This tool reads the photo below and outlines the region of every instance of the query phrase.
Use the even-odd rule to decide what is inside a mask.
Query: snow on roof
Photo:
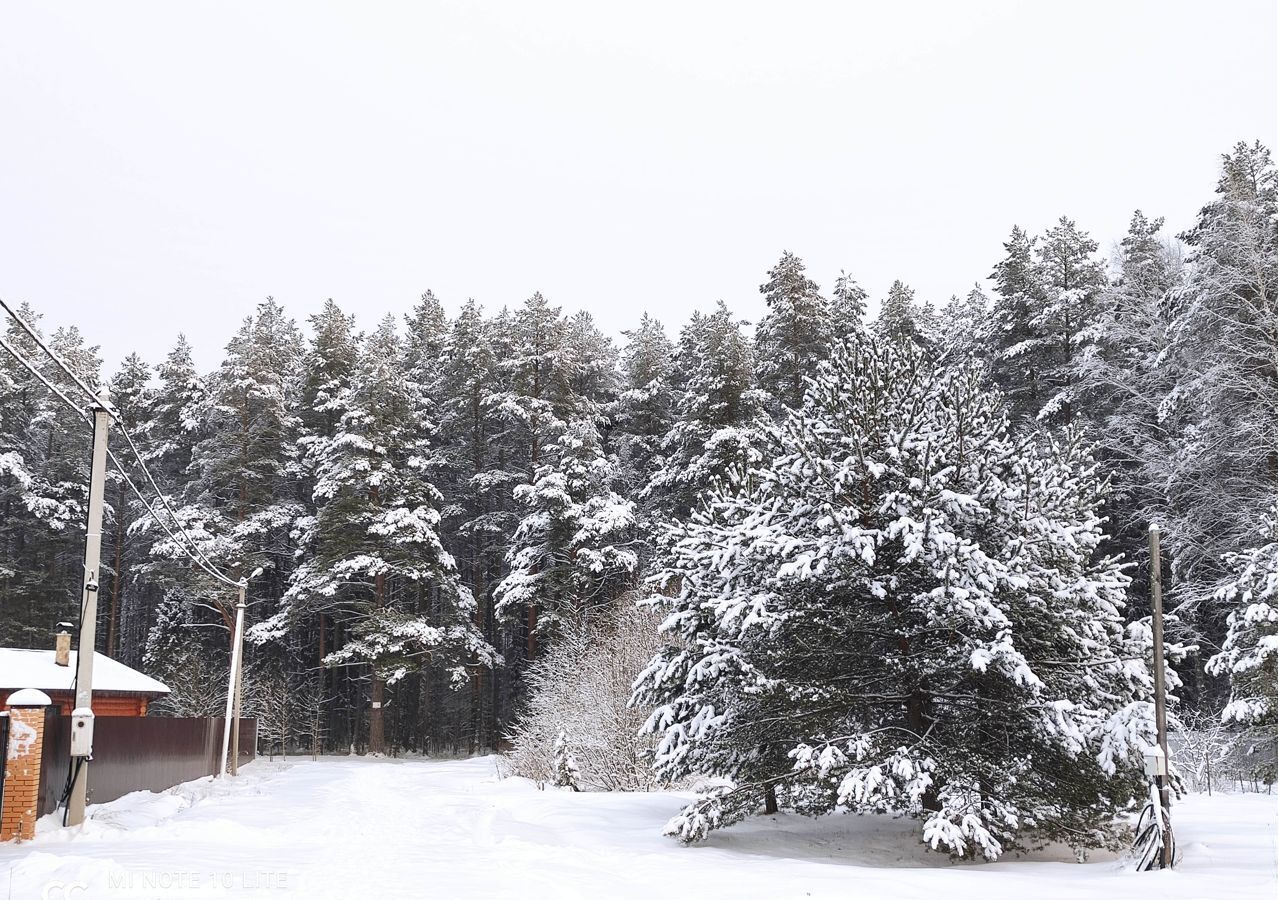
[[[48,691],[70,691],[76,673],[77,663],[77,651],[71,651],[69,666],[56,665],[54,650],[0,648],[0,690],[30,688]],[[100,653],[95,653],[93,667],[93,688],[95,692],[162,694],[169,694],[169,688],[163,683]]]

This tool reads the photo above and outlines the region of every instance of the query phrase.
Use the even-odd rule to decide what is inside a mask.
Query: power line
[[[119,425],[119,429],[125,438],[137,461],[140,468],[163,506],[178,526],[186,534],[180,520],[170,504],[165,494],[160,489],[153,477],[132,437],[118,415],[114,417]],[[234,581],[227,576],[219,574],[218,578],[225,583],[238,589],[242,582]],[[188,536],[191,546],[208,565],[214,566],[208,558],[194,543]]]
[[[79,414],[82,421],[91,426],[92,421],[85,412],[54,385],[32,364],[22,356],[4,339],[0,337],[0,345],[7,351],[48,389]],[[175,542],[181,546],[182,542],[164,520],[150,504],[127,473],[116,455],[108,447],[107,452],[118,472],[154,520],[158,522]],[[238,588],[240,583],[232,581],[193,555],[186,548],[182,547],[188,557],[213,577]],[[182,530],[181,522],[174,516],[174,523]]]
[[[54,385],[32,364],[27,361],[15,348],[11,346],[5,338],[0,337],[0,345],[42,383],[46,388],[79,414],[82,420],[89,424],[93,424],[82,408],[69,399],[61,390]]]
[[[153,519],[161,525],[169,536],[193,562],[216,580],[238,589],[242,583],[233,580],[218,570],[196,546],[149,473],[135,444],[130,437],[129,444],[148,479],[186,540],[187,546],[151,505],[130,477],[112,450],[108,447],[107,452],[120,475]],[[51,392],[77,413],[83,422],[92,427],[92,421],[82,407],[75,403],[1,336],[0,346],[41,382]],[[13,315],[12,310],[0,299],[0,304]],[[112,416],[118,423],[120,417],[111,410]],[[98,403],[98,398],[90,391],[90,396]]]
[[[195,561],[202,561],[206,571],[217,570],[215,578],[238,589],[241,583],[221,573],[217,566],[203,552],[188,535],[164,493],[160,490],[118,411],[108,404],[105,408],[108,414],[116,424],[132,450],[139,466],[164,507],[186,539],[185,552]],[[101,402],[97,391],[84,382],[59,355],[46,344],[36,330],[18,314],[4,299],[0,297],[0,305],[23,329],[54,363],[96,404]],[[112,453],[112,458],[123,476],[123,470]],[[48,382],[41,377],[42,381],[52,389]],[[173,538],[181,544],[181,539]]]
[[[13,310],[4,299],[0,297],[0,305],[23,329],[27,334],[49,357],[70,378],[96,403],[98,391],[89,387],[69,366],[66,362],[47,345],[35,329]],[[113,409],[108,411],[114,414]]]
[[[43,341],[37,333],[0,298],[0,304],[21,326],[46,354],[94,403],[95,458],[94,463],[95,476],[91,481],[94,495],[89,507],[97,506],[98,528],[101,520],[101,457],[97,455],[98,440],[123,478],[154,520],[159,521],[171,538],[181,547],[181,541],[140,492],[107,444],[105,424],[95,414],[104,413],[118,424],[135,456],[137,462],[188,544],[184,549],[191,560],[216,579],[237,589],[238,594],[225,721],[223,726],[222,759],[219,775],[225,772],[232,730],[236,741],[236,755],[231,764],[231,775],[236,774],[239,750],[238,746],[241,687],[241,667],[243,647],[243,628],[247,579],[234,581],[217,569],[194,543],[156,483],[119,414],[69,368]],[[74,807],[77,823],[83,820],[84,796],[84,783],[78,767],[72,770],[73,790],[68,808]],[[81,416],[87,415],[40,374],[36,368],[4,341],[4,347],[25,367]],[[76,698],[84,705],[91,705],[91,689],[85,686],[86,699]],[[81,639],[85,641],[85,613],[81,613]],[[87,641],[92,647],[91,629]],[[91,665],[92,653],[87,657]],[[86,685],[90,677],[85,674]]]

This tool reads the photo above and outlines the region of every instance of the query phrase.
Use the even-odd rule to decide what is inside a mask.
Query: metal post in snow
[[[1170,764],[1167,740],[1166,688],[1163,626],[1162,585],[1160,549],[1160,531],[1157,524],[1151,524],[1150,530],[1153,660],[1157,741],[1167,768]],[[1166,768],[1156,778],[1164,826],[1162,831],[1163,846],[1159,868],[1170,868],[1173,864],[1173,839],[1170,815],[1170,786]]]
[[[76,690],[76,711],[91,710],[94,651],[96,640],[97,599],[99,580],[108,433],[112,413],[107,392],[101,390],[93,407],[94,433],[91,463],[88,517],[86,531],[81,617],[77,655]],[[87,797],[90,751],[73,762],[73,781],[69,795],[65,821],[67,825],[80,825],[84,820]],[[91,744],[91,719],[87,724]]]
[[[221,763],[217,775],[221,776],[227,772],[231,738],[234,728],[233,719],[238,713],[237,690],[242,654],[243,626],[246,604],[246,584],[241,582],[236,610],[230,670],[228,680],[221,759]],[[235,753],[238,758],[238,745]]]
[[[243,673],[243,627],[242,623],[244,612],[243,605],[237,605],[237,649],[241,658],[236,668],[234,683],[235,687],[235,695],[232,719],[231,737],[232,749],[230,760],[230,773],[233,777],[238,775],[238,761],[240,746],[240,724],[242,703]]]

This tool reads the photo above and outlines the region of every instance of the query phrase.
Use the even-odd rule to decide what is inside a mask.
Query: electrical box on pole
[[[85,758],[91,756],[93,743],[94,714],[91,709],[81,708],[75,708],[71,715],[70,748],[70,756]]]

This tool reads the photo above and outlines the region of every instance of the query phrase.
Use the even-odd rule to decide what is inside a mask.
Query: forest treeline
[[[525,671],[557,645],[581,641],[581,624],[658,591],[670,599],[698,583],[706,590],[749,595],[748,565],[720,584],[695,559],[725,568],[741,533],[761,534],[796,508],[824,523],[807,486],[843,483],[811,453],[850,458],[889,432],[928,434],[926,454],[904,444],[864,465],[857,490],[895,476],[927,511],[1003,484],[989,509],[1054,501],[1044,520],[1080,523],[1042,533],[1076,555],[1050,565],[1087,571],[1087,590],[1058,590],[1050,616],[1133,625],[1147,615],[1148,525],[1162,525],[1173,640],[1198,648],[1178,659],[1181,704],[1273,732],[1277,614],[1265,602],[1278,586],[1278,175],[1265,146],[1240,143],[1223,157],[1220,180],[1187,233],[1167,235],[1160,217],[1135,211],[1127,234],[1107,252],[1069,217],[1036,235],[1018,227],[974,270],[990,280],[935,305],[898,280],[867,321],[868,294],[846,273],[824,292],[788,251],[762,280],[767,313],[751,326],[723,302],[680,323],[677,335],[645,313],[617,346],[584,311],[568,315],[541,294],[494,312],[468,300],[452,318],[430,291],[402,321],[389,316],[367,329],[331,299],[301,327],[269,297],[240,325],[216,371],[200,371],[184,338],[159,361],[132,354],[105,380],[96,347],[74,326],[54,329],[49,343],[87,381],[106,380],[114,403],[185,530],[223,571],[249,580],[249,701],[270,740],[300,748],[473,752],[498,746],[527,697]],[[51,647],[55,623],[78,616],[89,438],[86,427],[7,354],[0,362],[0,646]],[[116,473],[109,476],[98,649],[166,680],[174,689],[169,712],[202,715],[220,709],[234,596],[193,564]],[[882,528],[862,556],[884,561],[898,545],[897,573],[912,559],[910,527]],[[674,601],[671,647],[704,639],[705,606]],[[1086,626],[1042,638],[1064,653],[1090,653]],[[671,704],[670,672],[646,674],[640,690],[652,704]],[[839,580],[822,589],[891,593],[892,576]],[[11,321],[6,340],[33,361],[40,349]],[[992,517],[979,532],[1012,541],[1013,525]],[[982,481],[952,474],[984,452]],[[1045,493],[1014,488],[1029,466]],[[867,675],[860,696],[890,682]],[[51,382],[67,381],[42,361]]]

